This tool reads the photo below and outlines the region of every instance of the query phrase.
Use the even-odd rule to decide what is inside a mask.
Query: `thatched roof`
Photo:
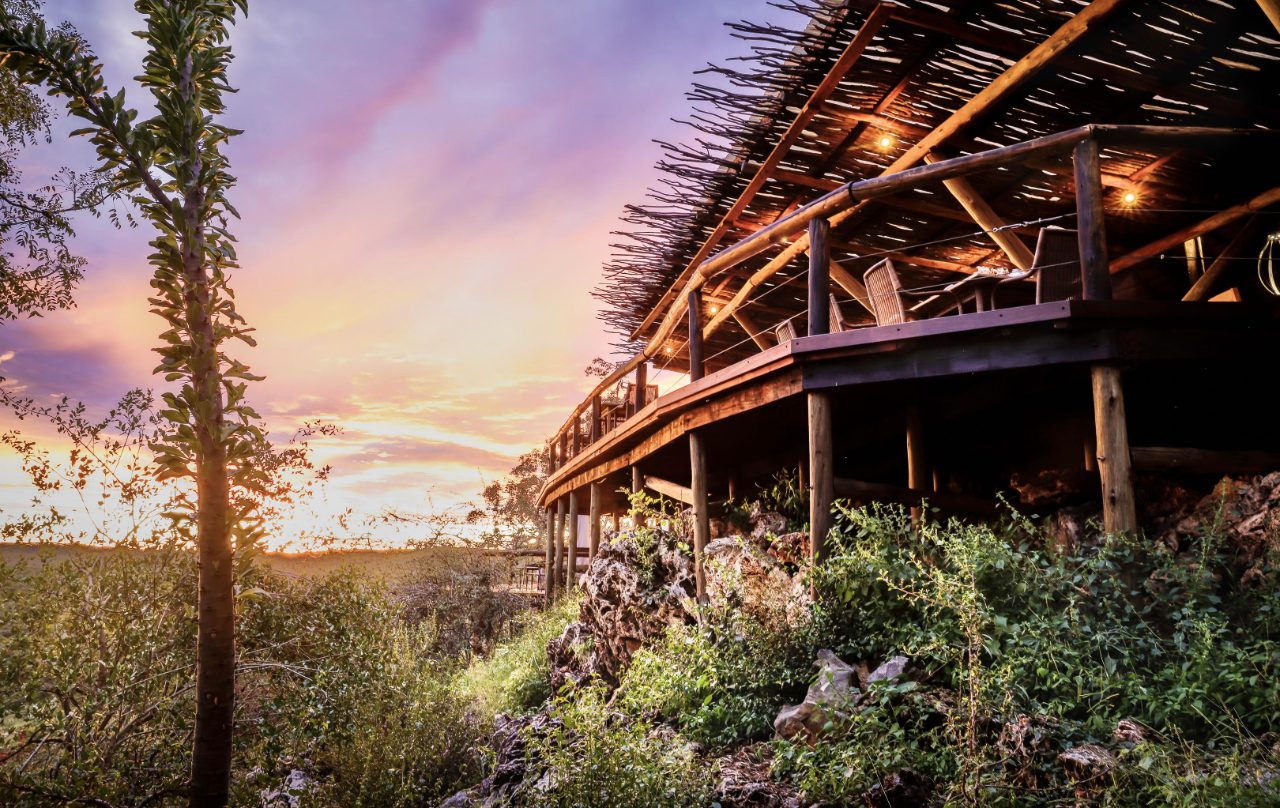
[[[760,168],[878,5],[864,0],[836,3],[795,1],[783,4],[798,14],[794,29],[731,22],[734,33],[752,44],[752,54],[730,66],[710,67],[690,91],[692,138],[683,144],[664,144],[660,185],[624,213],[625,232],[595,294],[603,302],[601,316],[628,352],[650,337],[694,259],[759,172]],[[973,153],[1090,123],[1280,128],[1280,37],[1254,0],[1131,0],[1122,3],[1037,74],[941,144],[947,154]],[[716,250],[727,246],[841,183],[875,176],[1089,4],[1081,0],[902,0],[876,34],[737,216],[726,222]],[[1280,183],[1280,162],[1275,156],[1237,151],[1214,154],[1188,150],[1166,153],[1104,151],[1104,179],[1117,206],[1125,192],[1136,194],[1123,215],[1107,220],[1113,256]],[[843,223],[833,234],[833,257],[859,276],[877,255],[895,251],[920,263],[903,262],[912,284],[928,285],[975,266],[1008,266],[1007,258],[940,186],[877,202]],[[979,194],[1007,221],[1059,220],[1075,211],[1070,162],[1030,165],[971,178]],[[754,293],[745,311],[767,325],[805,311],[802,256]],[[731,321],[705,345],[711,369],[742,359],[757,350],[741,327]],[[1176,297],[1187,273],[1147,266],[1126,280],[1147,297]],[[732,295],[770,255],[764,253],[708,281],[702,291],[709,304]]]

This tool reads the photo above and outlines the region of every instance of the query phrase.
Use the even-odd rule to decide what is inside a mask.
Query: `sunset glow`
[[[738,13],[730,2],[398,2],[364,6],[296,0],[261,4],[235,30],[229,124],[247,130],[230,144],[241,268],[233,278],[240,310],[255,329],[260,347],[238,354],[267,379],[249,393],[277,437],[286,438],[304,421],[333,421],[343,434],[315,442],[316,458],[334,469],[303,529],[321,530],[334,513],[442,507],[470,498],[548,436],[590,385],[581,368],[611,350],[590,296],[624,205],[645,193],[659,149],[650,138],[678,139],[690,75],[706,61],[732,56],[743,48],[720,24]],[[115,230],[106,219],[82,218],[73,246],[90,261],[73,310],[3,325],[0,371],[8,388],[46,402],[64,394],[102,411],[132,386],[160,388],[151,352],[162,324],[148,312],[147,228]],[[100,51],[112,86],[126,86],[130,103],[141,104],[146,95],[128,80],[142,56],[132,5],[50,0],[44,9],[51,22],[69,18]],[[65,165],[87,170],[94,157],[89,142],[64,137],[73,125],[57,121],[52,144],[40,144],[23,155],[25,175],[35,182]],[[32,498],[15,456],[0,455],[0,505],[9,516],[21,511]],[[62,445],[37,424],[6,419],[2,428],[19,427],[55,450]]]

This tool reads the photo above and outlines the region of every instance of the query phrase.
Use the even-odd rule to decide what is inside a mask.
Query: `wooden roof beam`
[[[1247,215],[1280,203],[1280,187],[1276,187],[1262,193],[1249,200],[1226,209],[1190,226],[1183,228],[1110,262],[1110,272],[1114,274],[1124,271],[1175,246],[1180,247],[1186,241],[1206,234]]]
[[[952,114],[929,134],[907,150],[880,174],[880,179],[916,164],[928,153],[978,118],[1023,83],[1032,78],[1109,14],[1113,13],[1125,0],[1094,0]],[[726,308],[704,326],[704,335],[709,335],[750,293],[751,289],[806,250],[808,245],[807,233],[802,233],[775,258],[750,277]],[[866,202],[862,201],[831,216],[832,227],[856,214]]]
[[[1029,270],[1034,262],[1034,255],[1017,235],[1004,229],[1007,224],[978,193],[971,183],[965,178],[959,177],[942,181],[944,185],[979,227],[996,243],[1014,265],[1021,270]],[[935,152],[927,152],[924,157],[926,163],[932,164],[944,159]]]
[[[740,309],[733,311],[733,317],[739,326],[751,339],[758,348],[763,351],[773,346],[764,335],[764,333],[756,324],[751,317]]]
[[[737,199],[705,241],[680,275],[671,285],[650,313],[632,335],[633,340],[650,326],[661,312],[669,308],[678,318],[685,295],[679,293],[703,261],[707,258],[728,232],[733,223],[744,211],[771,174],[805,130],[812,119],[884,25],[892,16],[897,7],[891,3],[879,3],[870,13],[862,26],[771,151]],[[668,323],[675,318],[668,316],[659,330],[669,332]]]

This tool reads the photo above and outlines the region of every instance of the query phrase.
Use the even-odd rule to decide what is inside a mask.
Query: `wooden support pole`
[[[823,217],[810,220],[808,229],[810,246],[809,255],[808,299],[808,336],[830,333],[830,255],[828,238],[830,229],[829,221]]]
[[[750,317],[740,310],[736,310],[731,314],[740,327],[745,331],[755,344],[762,351],[768,349],[771,345],[766,336],[764,331],[760,329]]]
[[[926,492],[929,479],[923,444],[923,430],[919,407],[911,404],[907,409],[906,418],[906,441],[908,476],[908,487],[914,492]],[[924,511],[918,506],[913,506],[910,513],[914,524],[919,524]]]
[[[570,492],[568,496],[568,506],[566,540],[565,557],[565,585],[566,591],[576,587],[577,581],[577,566],[578,530],[580,511],[577,490]]]
[[[603,482],[593,482],[590,486],[588,560],[588,565],[593,560],[598,552],[601,539],[602,528],[601,523],[603,516]]]
[[[1096,138],[1087,138],[1076,145],[1074,153],[1074,167],[1076,192],[1078,241],[1081,264],[1083,298],[1093,300],[1111,300],[1111,287],[1107,253],[1102,187],[1100,178],[1099,147]]]
[[[705,375],[703,343],[702,334],[702,316],[701,293],[697,288],[688,292],[687,308],[688,328],[688,343],[687,347],[689,366],[690,381],[698,381]]]
[[[591,443],[597,442],[602,435],[602,411],[600,395],[596,395],[591,398],[590,413],[590,439]]]
[[[631,494],[639,493],[643,488],[643,475],[638,465],[631,465]]]
[[[695,500],[692,489],[674,482],[646,474],[644,478],[644,487],[648,488],[663,496],[686,505],[693,505]]]
[[[556,506],[554,537],[554,551],[553,566],[550,572],[553,591],[558,592],[562,591],[564,582],[562,577],[563,559],[563,542],[562,538],[565,526],[566,500],[562,497],[557,499]]]
[[[555,514],[553,509],[547,508],[545,512],[545,560],[543,574],[543,581],[545,601],[549,605],[554,597],[555,532]]]
[[[829,393],[822,391],[812,391],[807,394],[809,463],[810,497],[809,519],[811,535],[811,557],[814,563],[820,563],[827,558],[826,539],[833,524],[832,509],[834,498],[834,480],[831,401]]]
[[[565,465],[570,457],[569,450],[568,431],[563,431],[559,437],[559,445],[560,449],[559,454],[561,467]]]
[[[966,178],[960,177],[946,180],[942,183],[974,221],[1006,255],[1019,270],[1028,270],[1034,262],[1033,253],[1015,233],[1005,229],[1006,223],[989,205]],[[926,163],[933,164],[944,158],[934,152],[929,152],[924,157]]]
[[[646,406],[647,388],[647,363],[642,361],[636,366],[635,373],[635,408],[637,412]]]
[[[1137,522],[1124,398],[1120,369],[1107,366],[1094,366],[1092,370],[1092,388],[1098,463],[1103,501],[1104,529],[1109,533],[1136,532]]]
[[[696,594],[698,602],[702,603],[706,602],[706,581],[704,563],[705,548],[708,542],[710,532],[707,479],[707,454],[704,436],[697,430],[689,432],[693,521],[693,535]]]

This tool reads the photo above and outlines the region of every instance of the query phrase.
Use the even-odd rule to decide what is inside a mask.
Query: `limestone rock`
[[[789,573],[776,558],[759,548],[756,543],[739,537],[729,537],[709,542],[705,551],[708,600],[714,606],[730,606],[740,609],[753,618],[766,623],[782,621],[791,626],[797,626],[807,619],[812,598],[801,574]]]
[[[714,801],[727,808],[800,808],[807,805],[792,785],[774,780],[770,772],[770,748],[765,745],[738,748],[732,753],[719,758],[715,761],[716,783],[713,794]]]
[[[864,686],[868,686],[876,682],[885,681],[891,682],[903,677],[909,662],[907,657],[898,655],[890,658],[865,677]]]
[[[787,521],[782,514],[771,511],[763,511],[757,502],[752,507],[749,517],[751,528],[750,536],[755,539],[763,539],[767,536],[779,536],[786,533]]]
[[[1153,734],[1151,730],[1142,724],[1132,719],[1122,719],[1117,724],[1112,733],[1112,739],[1119,743],[1136,745],[1150,740]]]
[[[817,680],[810,687],[803,702],[797,705],[785,705],[776,718],[774,724],[775,732],[779,737],[811,743],[824,732],[828,724],[837,723],[847,717],[848,710],[854,706],[861,691],[854,685],[856,672],[854,668],[841,660],[830,650],[824,649],[819,652],[815,663],[819,669]]]
[[[636,652],[646,641],[661,635],[669,625],[691,620],[688,605],[695,592],[692,564],[688,557],[669,548],[642,550],[633,538],[624,534],[601,548],[581,581],[585,595],[578,620],[547,646],[552,666],[552,688],[557,689],[567,682],[578,682],[594,674],[614,686]]]
[[[1075,783],[1075,795],[1078,800],[1085,801],[1093,799],[1109,784],[1110,775],[1116,764],[1115,758],[1109,750],[1096,744],[1083,744],[1061,753],[1058,757],[1070,779]]]

